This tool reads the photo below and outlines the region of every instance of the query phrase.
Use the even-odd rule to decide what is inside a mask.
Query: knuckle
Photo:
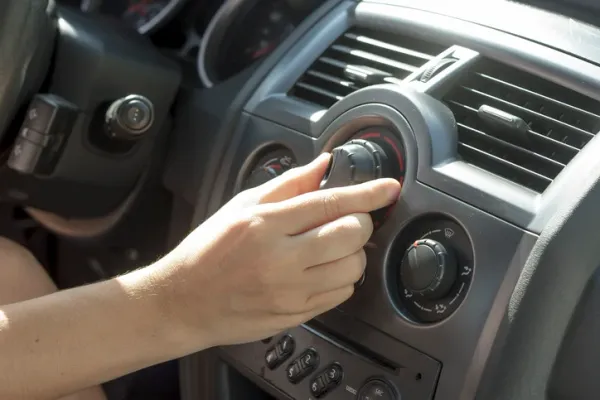
[[[364,196],[364,200],[367,205],[369,210],[375,210],[379,208],[380,202],[380,195],[379,193],[374,186],[370,185],[365,188]]]
[[[287,329],[291,328],[296,327],[309,321],[312,315],[307,315],[308,310],[307,312],[304,312],[296,314],[287,315],[282,322],[283,326],[284,324],[284,329]]]
[[[332,192],[322,197],[322,204],[324,216],[329,220],[334,220],[338,218],[341,214],[341,207],[339,195],[334,192]]]
[[[363,246],[370,238],[374,230],[374,226],[371,215],[367,213],[359,215],[360,223],[360,232],[362,235],[361,240]]]
[[[351,248],[355,250],[363,247],[368,241],[373,231],[373,224],[369,214],[354,214],[348,220],[348,222],[343,224],[341,231],[346,236],[345,240]]]
[[[352,297],[355,291],[355,289],[354,285],[349,285],[339,291],[339,304],[341,304]]]
[[[353,283],[359,280],[364,272],[367,262],[366,253],[362,249],[350,256],[348,271]]]

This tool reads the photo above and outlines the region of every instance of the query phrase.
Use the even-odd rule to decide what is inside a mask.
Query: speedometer
[[[102,14],[109,15],[119,18],[142,34],[149,34],[158,28],[175,15],[187,0],[81,0],[81,10],[88,12],[97,12]]]
[[[204,33],[198,56],[197,67],[199,76],[205,87],[211,87],[235,75],[271,53],[284,39],[288,37],[298,24],[324,0],[226,0],[212,19]]]

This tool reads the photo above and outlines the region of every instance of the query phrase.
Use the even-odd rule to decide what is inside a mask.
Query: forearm
[[[164,284],[155,268],[150,267],[109,281],[61,292],[24,302],[0,307],[0,399],[53,399],[125,374],[178,356],[179,345],[175,342],[176,334],[167,320],[161,291]]]

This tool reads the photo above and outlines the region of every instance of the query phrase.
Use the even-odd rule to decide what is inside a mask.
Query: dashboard
[[[309,13],[320,5],[323,1],[319,0],[300,1],[296,0],[234,0],[200,3],[188,0],[61,0],[60,4],[74,8],[86,13],[115,20],[143,35],[150,36],[163,34],[170,22],[179,33],[187,36],[187,41],[179,44],[183,54],[193,50],[197,54],[195,62],[199,80],[206,87],[211,87],[232,77],[269,55],[302,21]],[[181,18],[187,11],[196,13],[199,21],[183,22]],[[163,41],[177,42],[171,30]],[[200,17],[214,9],[217,10],[210,15],[207,23]]]
[[[584,334],[569,325],[574,311],[587,302],[597,263],[580,259],[564,246],[577,246],[568,233],[589,229],[590,240],[580,246],[591,246],[597,236],[585,219],[563,217],[575,209],[592,211],[578,201],[597,180],[600,120],[600,75],[595,26],[528,5],[502,1],[485,3],[398,0],[328,1],[301,23],[261,67],[245,78],[234,128],[219,131],[225,151],[205,173],[213,178],[196,188],[196,223],[240,191],[266,181],[297,165],[307,163],[322,151],[334,151],[340,166],[334,169],[339,185],[352,183],[351,169],[359,176],[392,176],[403,181],[402,197],[394,209],[376,218],[377,229],[367,249],[369,266],[350,301],[304,325],[263,341],[218,349],[214,357],[223,363],[222,381],[201,389],[193,380],[207,371],[200,364],[206,355],[195,355],[182,361],[191,398],[243,398],[228,393],[235,369],[273,396],[284,399],[503,399],[594,398],[597,391],[589,367],[600,354],[590,340],[594,328]],[[562,360],[574,358],[562,342],[588,348],[586,368],[571,365],[562,368]],[[543,242],[558,246],[551,258],[535,259]],[[181,170],[175,168],[167,173],[167,184],[176,191]],[[413,260],[426,254],[435,254],[426,267],[416,268]],[[518,359],[523,354],[540,356],[541,362],[529,363]],[[181,141],[186,148],[201,148],[192,141]],[[575,378],[586,389],[568,387]],[[186,152],[181,148],[172,151],[179,156]],[[210,149],[219,149],[220,139]],[[582,173],[594,176],[582,180]]]
[[[595,399],[600,388],[595,374],[600,365],[598,310],[598,238],[600,190],[600,54],[598,44],[600,22],[583,1],[559,2],[370,0],[354,1],[232,0],[212,3],[210,16],[200,19],[202,5],[193,1],[134,0],[75,1],[68,5],[90,14],[119,20],[122,25],[158,44],[181,36],[170,55],[192,70],[196,79],[179,91],[162,182],[176,198],[193,209],[179,221],[186,231],[198,225],[241,190],[259,185],[298,165],[304,165],[326,150],[335,158],[324,180],[330,188],[385,176],[399,179],[404,186],[397,205],[373,215],[376,230],[367,247],[368,266],[351,300],[305,324],[262,341],[219,348],[181,359],[183,399],[251,400],[256,398],[353,400],[498,399]],[[259,389],[255,397],[241,381]]]

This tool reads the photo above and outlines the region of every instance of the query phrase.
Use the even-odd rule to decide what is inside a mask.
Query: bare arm
[[[136,370],[177,357],[177,345],[171,341],[171,332],[162,312],[160,288],[152,283],[158,281],[156,268],[150,267],[113,280],[57,293],[0,308],[0,399],[55,399],[78,390],[98,384]]]
[[[338,305],[350,297],[365,268],[366,258],[363,248],[374,228],[368,212],[387,206],[398,198],[400,187],[397,181],[382,180],[353,187],[316,191],[330,160],[326,155],[307,166],[295,169],[268,183],[239,195],[193,232],[173,251],[154,265],[109,281],[62,292],[0,308],[0,399],[52,399],[86,388],[139,369],[210,347],[258,340],[298,325]]]

